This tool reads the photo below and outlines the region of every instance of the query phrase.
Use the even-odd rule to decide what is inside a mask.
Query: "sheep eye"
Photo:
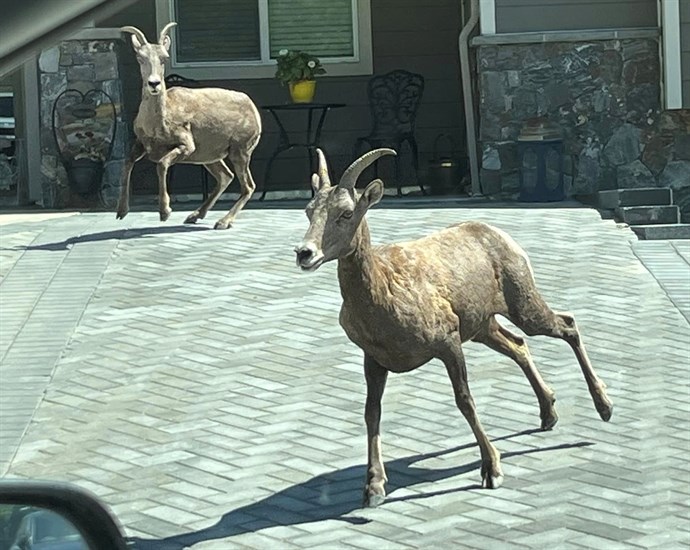
[[[341,214],[341,218],[348,219],[352,218],[353,214],[353,211],[346,211]]]

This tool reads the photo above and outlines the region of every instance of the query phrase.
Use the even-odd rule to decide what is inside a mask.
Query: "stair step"
[[[631,206],[654,205],[668,205],[672,204],[672,193],[670,188],[640,188],[638,189],[623,189],[600,191],[598,194],[598,204],[600,208],[607,209],[615,209],[619,207]]]
[[[637,235],[640,240],[660,240],[683,239],[690,239],[690,224],[666,224],[644,225],[631,226],[631,228]]]
[[[637,206],[621,207],[616,209],[616,217],[630,225],[668,224],[675,224],[680,221],[679,212],[679,208],[675,205],[646,205],[642,206]]]

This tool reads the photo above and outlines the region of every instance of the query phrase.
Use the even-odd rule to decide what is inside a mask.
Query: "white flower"
[[[309,68],[314,69],[316,66],[316,62],[312,60],[307,63],[307,64]]]
[[[288,54],[288,50],[286,49],[282,49],[278,52],[280,56],[284,56]]]

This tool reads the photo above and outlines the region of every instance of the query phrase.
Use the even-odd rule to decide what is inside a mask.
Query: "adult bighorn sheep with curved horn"
[[[310,225],[301,244],[295,249],[297,265],[304,271],[312,271],[329,261],[338,259],[338,277],[343,301],[339,321],[349,338],[364,351],[364,370],[367,387],[365,414],[368,438],[368,466],[364,497],[365,505],[376,506],[384,501],[386,476],[382,460],[379,428],[382,396],[389,372],[409,372],[438,357],[444,364],[453,386],[456,404],[470,425],[480,447],[482,485],[489,488],[499,488],[503,478],[499,453],[489,440],[477,416],[468,384],[462,343],[469,340],[480,342],[514,360],[526,375],[539,401],[542,430],[550,430],[557,422],[554,393],[545,383],[534,365],[524,339],[500,325],[494,316],[504,315],[528,335],[544,335],[563,339],[571,346],[581,367],[596,409],[603,420],[608,421],[612,413],[612,404],[605,391],[606,386],[593,371],[572,314],[553,312],[537,292],[531,266],[526,254],[511,237],[501,230],[480,222],[461,223],[414,241],[372,247],[365,212],[383,197],[383,182],[375,179],[361,193],[354,188],[358,176],[380,156],[396,154],[392,149],[377,149],[364,155],[348,167],[337,186],[332,186],[323,152],[318,151],[319,169],[312,177],[315,196],[305,209]]]
[[[142,97],[139,111],[134,122],[134,132],[137,138],[126,162],[117,213],[117,219],[124,218],[129,210],[130,178],[134,163],[145,157],[156,163],[159,183],[159,209],[161,222],[167,220],[171,212],[166,180],[169,167],[177,163],[202,164],[217,181],[215,189],[201,206],[186,218],[185,223],[194,223],[204,217],[233,179],[233,173],[225,162],[227,157],[237,173],[240,185],[240,197],[228,213],[215,224],[216,229],[227,229],[250,198],[256,187],[249,167],[251,156],[261,136],[261,117],[253,101],[245,93],[217,88],[191,88],[177,87],[166,90],[164,78],[164,63],[168,59],[171,42],[168,32],[177,23],[168,23],[160,33],[158,44],[150,44],[142,31],[132,26],[121,27],[121,31],[131,33],[131,40],[140,68],[142,79]]]

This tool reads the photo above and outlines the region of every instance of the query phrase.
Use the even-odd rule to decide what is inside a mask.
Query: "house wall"
[[[416,136],[420,150],[422,172],[433,153],[435,138],[442,132],[452,136],[461,155],[465,156],[464,126],[457,38],[461,28],[460,3],[456,0],[377,0],[372,2],[373,70],[377,74],[400,68],[422,74],[425,79],[425,91],[418,115]],[[352,151],[356,138],[367,134],[372,129],[366,90],[369,76],[347,77],[325,77],[318,78],[315,102],[346,102],[346,108],[331,111],[326,119],[322,139],[335,173],[339,174],[352,159]],[[225,87],[247,92],[257,105],[278,104],[288,102],[288,92],[274,79],[216,80],[202,82],[209,85]],[[278,189],[309,189],[305,151],[286,154],[275,162],[270,183]],[[113,19],[102,22],[101,26],[137,25],[152,39],[155,35],[155,0],[142,0]],[[252,168],[258,188],[262,188],[266,162],[278,143],[277,127],[273,119],[264,115],[264,135],[253,157]],[[122,59],[125,66],[124,86],[127,106],[131,119],[135,114],[139,99],[140,77],[132,54]],[[181,166],[172,184],[171,192],[185,193],[198,189],[198,168]],[[148,164],[143,162],[135,169],[133,191],[155,193],[155,176]],[[286,120],[286,127],[303,131],[307,122],[299,116]],[[405,183],[414,184],[414,179],[408,169]]]
[[[593,29],[618,28],[657,27],[657,0],[495,0],[496,22],[496,33],[504,33]]]

